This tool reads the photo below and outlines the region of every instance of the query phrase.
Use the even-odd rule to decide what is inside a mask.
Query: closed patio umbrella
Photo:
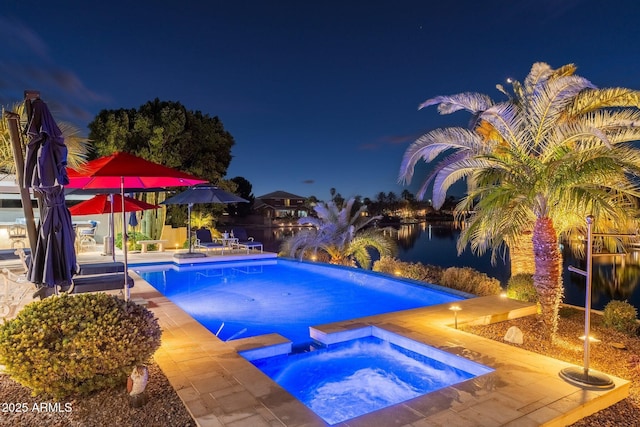
[[[127,268],[127,249],[126,216],[124,206],[124,197],[125,189],[139,191],[169,187],[188,186],[203,183],[207,181],[189,174],[158,164],[124,152],[119,152],[112,155],[103,157],[86,163],[80,171],[69,170],[70,188],[93,189],[119,189],[122,197],[122,223],[123,245],[123,261],[126,274]],[[125,273],[124,286],[124,294],[125,300],[129,300],[129,290]]]
[[[34,283],[39,289],[35,296],[46,296],[50,287],[57,293],[57,286],[65,287],[71,285],[73,277],[76,273],[75,235],[70,214],[65,205],[64,185],[70,182],[66,172],[67,150],[62,134],[45,103],[40,99],[26,100],[29,119],[26,131],[29,138],[26,153],[24,181],[25,188],[32,187],[34,191],[42,195],[41,217],[39,222],[35,249],[32,248],[32,258],[27,275],[28,280]]]
[[[247,204],[249,201],[234,194],[221,189],[216,186],[206,184],[194,186],[160,203],[163,204],[188,204],[188,230],[189,254],[192,253],[191,224],[191,210],[194,203],[220,203],[225,204],[246,202]]]

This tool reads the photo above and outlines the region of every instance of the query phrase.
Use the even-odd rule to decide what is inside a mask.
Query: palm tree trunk
[[[533,248],[532,231],[527,231],[518,236],[514,242],[509,246],[509,250],[511,273],[511,277],[521,274],[535,274],[535,260]]]
[[[551,219],[547,217],[537,218],[533,232],[533,247],[535,263],[535,272],[533,278],[540,302],[542,319],[545,327],[547,336],[553,340],[557,331],[559,306],[562,298],[562,287],[560,271],[560,266],[561,258],[559,250],[556,232]]]

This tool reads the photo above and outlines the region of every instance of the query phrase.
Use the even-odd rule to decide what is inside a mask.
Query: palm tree
[[[70,167],[76,168],[85,162],[89,149],[89,139],[79,136],[80,131],[73,125],[63,122],[58,122],[57,124],[61,131],[64,138],[68,151],[67,163]],[[0,120],[0,173],[9,174],[15,174],[15,163],[11,143],[8,125],[6,120]],[[20,115],[23,123],[27,121],[24,103],[15,103],[11,111]],[[26,142],[23,142],[23,151],[25,146]],[[5,109],[3,107],[3,117]]]
[[[354,209],[355,198],[351,198],[341,208],[333,201],[319,203],[313,206],[318,218],[312,217],[301,218],[298,222],[302,225],[309,225],[313,228],[302,230],[284,241],[281,248],[282,255],[301,259],[319,257],[323,259],[327,258],[330,263],[351,266],[359,265],[363,268],[369,269],[371,265],[371,256],[369,249],[376,249],[381,256],[394,256],[396,249],[395,243],[387,237],[379,230],[366,227],[380,217],[367,217],[362,215],[366,210],[366,206],[362,206],[358,209]]]
[[[486,95],[471,93],[437,97],[424,102],[421,107],[438,104],[439,112],[445,114],[465,108],[474,115],[470,129],[458,128],[439,129],[428,133],[412,144],[406,152],[401,167],[400,179],[411,181],[415,164],[421,159],[430,162],[440,155],[446,154],[419,190],[422,198],[432,182],[434,206],[442,204],[451,185],[462,178],[467,178],[468,194],[456,207],[456,212],[475,211],[457,243],[460,252],[470,243],[473,252],[482,253],[490,249],[494,257],[506,245],[514,258],[521,249],[534,261],[534,281],[542,308],[542,318],[551,337],[555,336],[558,308],[562,297],[561,258],[558,248],[559,237],[569,240],[584,231],[585,217],[593,213],[601,230],[627,231],[624,227],[636,228],[638,211],[635,202],[640,193],[635,181],[640,175],[640,151],[629,143],[640,138],[639,92],[622,88],[598,89],[587,80],[575,75],[575,65],[569,64],[555,70],[545,63],[535,63],[523,84],[513,80],[511,93],[498,84],[498,89],[509,98],[497,104]]]

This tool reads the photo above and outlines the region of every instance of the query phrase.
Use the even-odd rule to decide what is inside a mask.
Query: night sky
[[[219,117],[236,142],[226,179],[241,175],[252,183],[254,196],[277,190],[328,200],[330,187],[347,197],[358,195],[374,198],[379,191],[401,193],[404,188],[414,192],[427,170],[422,166],[412,186],[403,187],[396,182],[403,152],[414,139],[432,128],[467,124],[469,116],[463,112],[441,117],[433,107],[418,112],[417,105],[430,97],[476,90],[502,100],[495,86],[510,77],[523,81],[534,62],[543,61],[554,67],[575,62],[579,73],[599,87],[618,86],[640,89],[640,2],[611,0],[367,1],[213,1],[115,0],[102,2],[17,0],[3,2],[0,11],[0,104],[6,107],[22,100],[23,89],[37,89],[58,120],[72,122],[88,135],[87,125],[101,109],[137,108],[150,100],[179,101],[188,109]]]

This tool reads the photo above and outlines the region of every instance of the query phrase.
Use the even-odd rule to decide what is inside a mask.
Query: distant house
[[[308,216],[309,210],[305,203],[306,198],[304,197],[283,191],[276,191],[255,198],[253,206],[253,210],[265,218],[273,219],[295,219]]]

